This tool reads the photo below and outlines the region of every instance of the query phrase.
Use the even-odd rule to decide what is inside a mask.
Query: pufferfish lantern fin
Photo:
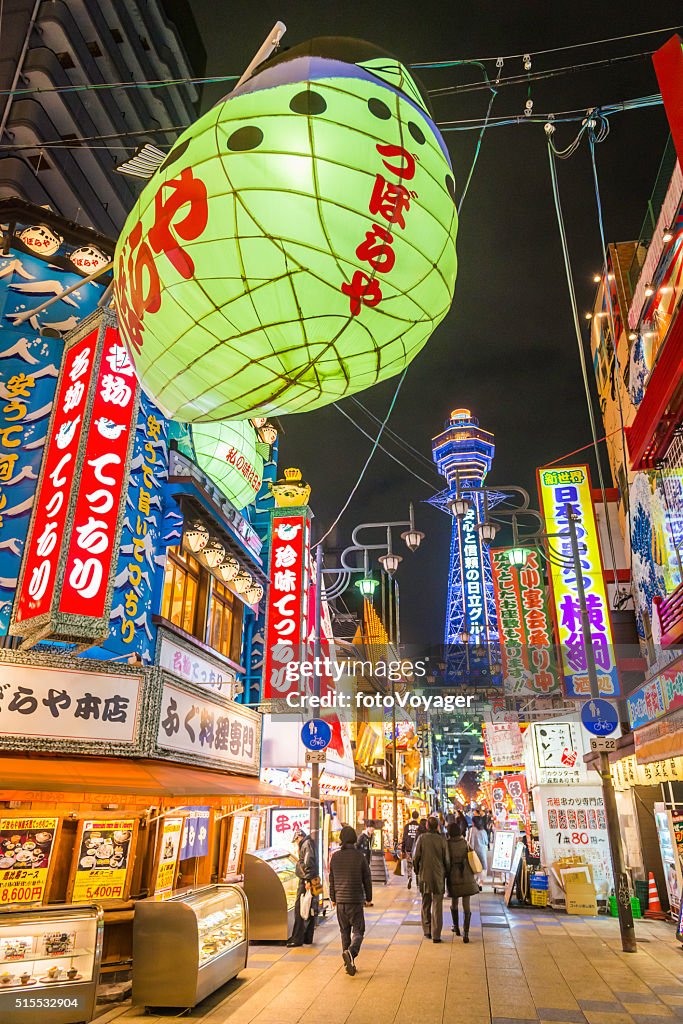
[[[413,78],[401,63],[390,58],[373,58],[368,60],[358,61],[358,66],[363,67],[406,95],[416,102],[427,114],[431,116],[419,88]]]

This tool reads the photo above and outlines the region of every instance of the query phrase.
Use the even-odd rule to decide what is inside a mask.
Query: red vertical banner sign
[[[26,546],[23,568],[15,601],[13,621],[18,626],[23,626],[49,615],[55,593],[57,572],[69,511],[94,364],[97,335],[97,329],[65,351],[59,383],[55,396],[40,479],[35,495],[33,514]],[[23,635],[23,630],[11,629],[12,633]]]
[[[92,402],[91,419],[81,466],[80,480],[59,606],[60,612],[99,618],[104,615],[113,560],[119,554],[114,545],[124,486],[127,480],[128,455],[133,425],[133,414],[137,411],[135,373],[126,351],[119,341],[118,332],[111,328],[105,328],[104,349],[100,360]]]
[[[285,698],[290,693],[297,693],[300,685],[298,674],[293,678],[288,677],[287,669],[289,664],[307,659],[306,650],[309,582],[310,538],[308,515],[304,513],[281,514],[277,508],[272,517],[270,544],[270,579],[267,602],[265,651],[263,681],[263,699]]]
[[[126,351],[120,340],[113,314],[101,309],[67,338],[26,548],[26,554],[15,599],[10,634],[23,637],[25,647],[44,639],[91,643],[104,639],[108,632],[113,580],[123,517],[123,510],[138,402],[138,385]]]

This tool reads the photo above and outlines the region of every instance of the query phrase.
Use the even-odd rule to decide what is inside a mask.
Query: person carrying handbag
[[[481,871],[481,864],[475,850],[471,850],[458,822],[448,825],[448,845],[450,857],[450,866],[447,882],[447,892],[451,899],[452,929],[457,936],[461,935],[459,925],[459,899],[463,904],[463,942],[468,944],[471,916],[470,900],[472,895],[478,894],[479,888],[475,875],[477,868]]]
[[[299,881],[292,934],[286,944],[289,947],[297,947],[307,943],[312,945],[319,903],[320,883],[317,851],[312,837],[299,828],[294,841],[298,843],[298,859],[295,871]]]

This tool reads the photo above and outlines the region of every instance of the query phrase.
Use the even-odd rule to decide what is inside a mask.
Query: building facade
[[[0,198],[16,195],[37,205],[44,205],[67,218],[115,237],[133,204],[140,187],[133,178],[112,172],[145,141],[164,148],[196,117],[199,98],[198,86],[188,83],[153,89],[141,87],[144,82],[198,77],[204,73],[205,53],[188,3],[183,0],[105,0],[104,4],[82,0],[66,3],[47,0],[12,0],[4,7],[0,77],[0,88],[3,92],[0,120]]]

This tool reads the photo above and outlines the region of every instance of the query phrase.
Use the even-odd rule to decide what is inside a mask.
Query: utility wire
[[[595,416],[590,388],[575,289],[562,210],[553,149],[550,142],[554,129],[550,123],[546,130],[549,142],[548,147],[548,155],[554,203],[562,248],[570,302],[577,343],[592,436],[601,493],[604,510],[614,577],[614,584],[618,595],[619,589],[615,551],[600,452]]]
[[[623,381],[617,348],[618,340],[615,329],[615,321],[609,273],[609,262],[606,238],[595,151],[595,144],[603,141],[608,133],[601,133],[593,121],[589,120],[588,138],[596,201],[597,212],[603,259],[604,277],[603,286],[607,301],[614,358],[614,386],[616,391],[622,440],[622,466],[624,474],[624,488],[622,496],[626,507],[629,531],[629,538],[633,537],[629,489],[628,485],[629,471],[626,456],[626,447],[625,424],[621,388]]]
[[[58,94],[119,89],[127,90],[140,89],[155,89],[186,85],[220,84],[239,81],[240,75],[218,75],[216,76],[191,76],[162,79],[151,79],[143,81],[129,81],[86,83],[77,83],[66,86],[30,87],[0,90],[0,96],[25,96],[41,94]],[[530,49],[527,53],[533,57],[579,49],[610,43],[678,31],[682,26],[677,25],[668,27],[578,43],[540,50]],[[482,65],[488,62],[501,60],[500,56],[465,59],[455,59],[436,61],[410,63],[408,67],[415,70],[427,70],[456,67],[466,65]],[[503,59],[507,61],[524,58],[526,53],[503,55]]]
[[[457,207],[459,217],[471,182],[482,145],[484,135],[489,124],[493,103],[497,94],[497,88],[503,68],[503,62],[501,61],[498,67],[498,75],[494,86],[489,86],[491,94],[484,121],[477,141],[473,158],[467,179]]]
[[[578,49],[615,42],[639,38],[652,35],[678,31],[683,25],[674,26],[617,36],[604,39],[594,40],[541,50],[530,50],[517,54],[503,55],[504,60],[522,59],[528,54],[532,57]],[[453,66],[457,61],[446,60],[434,62],[413,63],[409,66],[417,70],[430,69]],[[476,58],[479,62],[495,61],[501,58],[497,57],[482,57]]]
[[[432,491],[436,493],[438,489],[430,482],[426,480],[414,471],[383,445],[379,444],[377,447],[386,455],[419,481],[429,487]],[[333,403],[335,408],[367,438],[372,441],[376,439],[361,426],[354,419],[339,403]]]
[[[650,57],[654,51],[646,51],[639,53],[605,59],[536,72],[531,72],[500,78],[497,84],[501,87],[520,84],[572,74],[590,68],[594,69],[611,67],[623,62]],[[448,86],[427,90],[431,98],[449,95],[457,95],[481,90],[490,87],[485,83],[472,82],[459,85]]]
[[[356,481],[341,509],[326,532],[317,542],[313,548],[320,546],[337,525],[350,504],[362,481],[372,459],[379,445],[382,434],[397,401],[399,392],[407,374],[408,366],[403,371],[398,381],[395,391],[384,419],[374,440],[372,447]]]
[[[434,463],[404,438],[387,426],[384,433],[393,439],[414,457],[423,463],[433,471],[437,472],[435,468]],[[354,396],[349,399],[378,424],[381,424],[381,420],[376,415]]]

